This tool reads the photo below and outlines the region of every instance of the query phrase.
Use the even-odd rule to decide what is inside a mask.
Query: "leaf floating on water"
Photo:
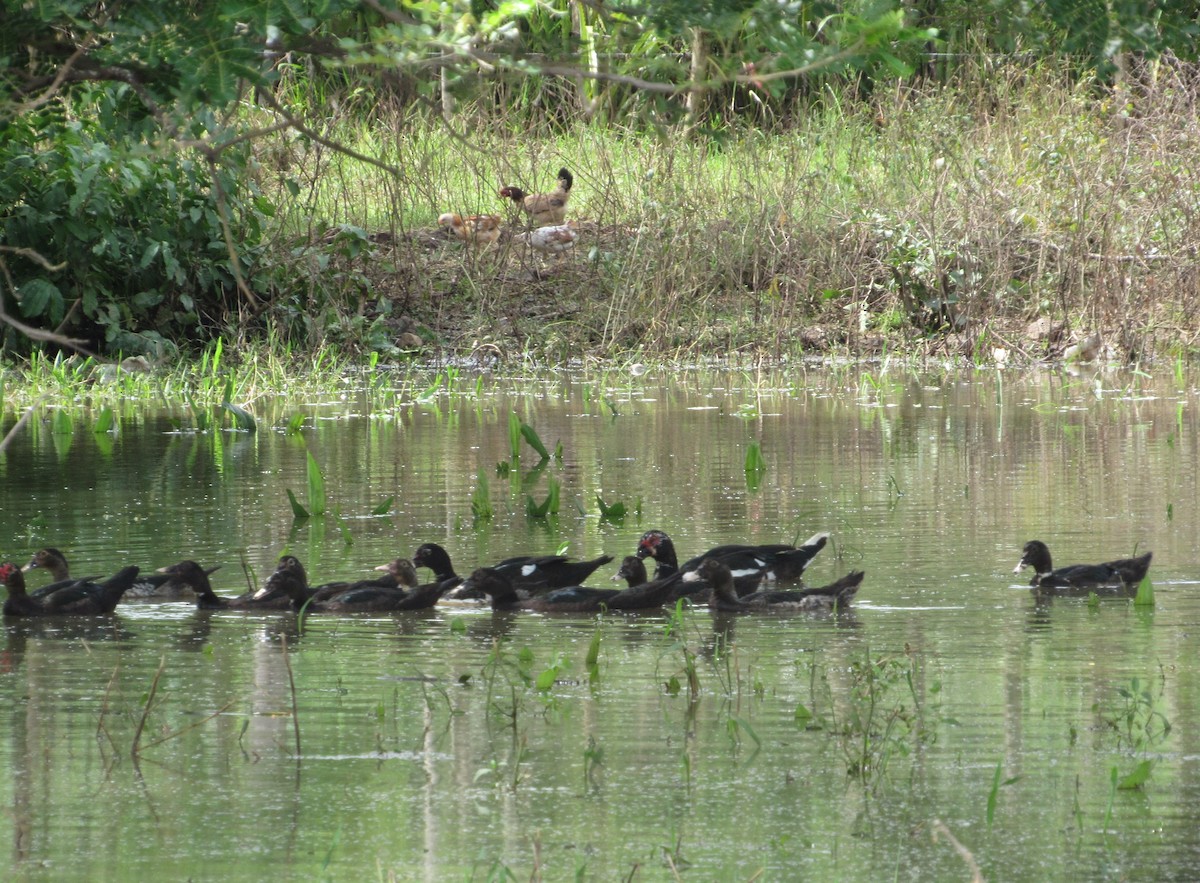
[[[395,498],[394,495],[389,497],[373,509],[371,510],[371,514],[375,516],[380,516],[387,515],[391,509]]]

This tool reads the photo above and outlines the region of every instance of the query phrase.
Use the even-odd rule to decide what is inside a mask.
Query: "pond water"
[[[1200,799],[1200,569],[1197,378],[1126,373],[906,373],[796,368],[787,372],[695,370],[674,377],[543,375],[504,380],[451,373],[426,386],[378,375],[326,401],[256,400],[259,432],[195,432],[186,409],[118,408],[119,432],[94,435],[87,402],[62,404],[73,431],[46,406],[3,454],[2,556],[22,564],[41,545],[62,547],[80,573],[107,573],[128,562],[152,569],[185,558],[223,567],[213,579],[218,593],[238,595],[286,550],[304,560],[314,581],[355,577],[430,540],[446,545],[461,572],[521,552],[630,555],[644,529],[666,529],[685,558],[718,543],[795,541],[828,529],[832,540],[805,575],[813,585],[865,568],[856,609],[838,616],[714,617],[705,609],[599,616],[500,614],[462,601],[417,614],[333,616],[198,611],[188,602],[123,604],[115,616],[5,622],[0,665],[0,784],[6,825],[2,877],[13,880],[198,879],[970,880],[1179,880],[1200,878],[1200,836],[1192,811]],[[1061,565],[1153,550],[1154,608],[1119,599],[1036,599],[1012,569],[1030,538],[1045,539]],[[515,413],[563,454],[538,471],[528,445],[510,470],[509,416]],[[308,452],[325,475],[329,514],[295,521],[285,491],[306,501]],[[543,520],[526,515],[526,495],[544,500],[551,478],[561,483],[561,511]],[[479,474],[487,477],[490,522],[471,517]],[[751,443],[762,446],[762,480],[749,482],[744,466]],[[622,522],[600,519],[595,497],[630,508]],[[300,433],[284,431],[295,414],[307,417]],[[606,586],[616,560],[589,582]]]

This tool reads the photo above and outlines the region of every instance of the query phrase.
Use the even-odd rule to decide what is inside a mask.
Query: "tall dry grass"
[[[1100,94],[1048,66],[966,71],[950,88],[899,87],[864,99],[831,92],[771,131],[732,131],[717,141],[583,125],[554,136],[529,136],[498,113],[467,109],[452,123],[346,105],[327,115],[324,134],[378,159],[390,171],[353,160],[298,137],[262,146],[263,186],[289,195],[279,221],[281,260],[311,261],[312,288],[289,308],[314,328],[382,309],[409,317],[427,339],[450,348],[504,347],[555,360],[585,353],[678,356],[724,355],[736,349],[779,357],[809,351],[942,353],[987,360],[997,347],[1031,359],[1058,352],[1073,338],[1098,331],[1119,359],[1191,354],[1197,345],[1200,177],[1195,68],[1177,63],[1148,70],[1120,92]],[[559,262],[525,254],[511,242],[479,254],[435,234],[435,219],[441,211],[505,212],[499,185],[549,188],[560,164],[576,174],[570,214],[582,224],[576,253]],[[295,244],[326,242],[344,224],[376,235],[325,263]]]

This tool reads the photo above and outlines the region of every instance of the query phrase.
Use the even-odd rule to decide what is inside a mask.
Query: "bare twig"
[[[130,752],[135,761],[139,752],[139,742],[154,700],[160,678],[165,668],[166,658],[165,653],[161,658],[160,665],[154,677],[147,696],[142,713],[135,732]]]
[[[55,272],[60,271],[67,267],[67,262],[63,262],[56,265],[50,263],[48,259],[35,250],[23,247],[9,246],[0,244],[0,251],[18,255],[24,257],[37,263],[48,271]]]
[[[68,349],[72,349],[85,355],[94,356],[94,354],[84,346],[85,341],[65,337],[56,333],[49,332],[29,326],[8,314],[4,307],[3,298],[0,296],[0,322],[7,324],[31,339],[50,342]],[[5,246],[0,245],[0,252],[15,253],[32,260],[50,270],[57,271],[66,264],[52,265],[41,255],[30,249]],[[0,271],[9,289],[15,292],[16,288],[6,262],[0,257]]]
[[[224,189],[220,182],[215,160],[209,156],[208,165],[216,204],[224,238],[236,284],[239,290],[250,304],[256,313],[261,310],[262,304],[249,288],[244,277],[238,252],[234,242]]]
[[[293,128],[314,141],[330,149],[381,169],[397,177],[401,177],[403,172],[398,168],[361,153],[323,136],[296,118],[287,110],[269,93],[263,92],[259,98],[283,118]]]
[[[941,820],[934,818],[932,822],[932,839],[936,843],[940,834],[946,837],[967,866],[971,874],[971,883],[984,883],[984,878],[978,865],[973,855],[950,831]]]
[[[301,757],[301,738],[298,717],[298,704],[294,678],[288,651],[286,635],[281,635],[282,653],[289,680],[289,684],[291,696],[293,721],[294,727],[297,757]]]
[[[144,746],[143,750],[151,748],[177,737],[189,731],[198,727],[222,714],[235,704],[236,699],[232,699],[213,713],[187,726],[172,732],[161,738]]]

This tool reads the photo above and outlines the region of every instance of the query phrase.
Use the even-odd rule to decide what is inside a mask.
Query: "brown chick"
[[[455,213],[445,213],[439,216],[438,222],[440,226],[447,228],[459,239],[470,244],[487,245],[495,242],[499,238],[502,220],[499,215],[473,215],[465,217]]]
[[[533,225],[538,226],[558,225],[564,223],[567,205],[574,178],[567,168],[563,167],[558,172],[558,184],[553,192],[541,194],[527,194],[519,187],[507,186],[498,191],[500,196],[511,200],[518,205],[528,214]]]

